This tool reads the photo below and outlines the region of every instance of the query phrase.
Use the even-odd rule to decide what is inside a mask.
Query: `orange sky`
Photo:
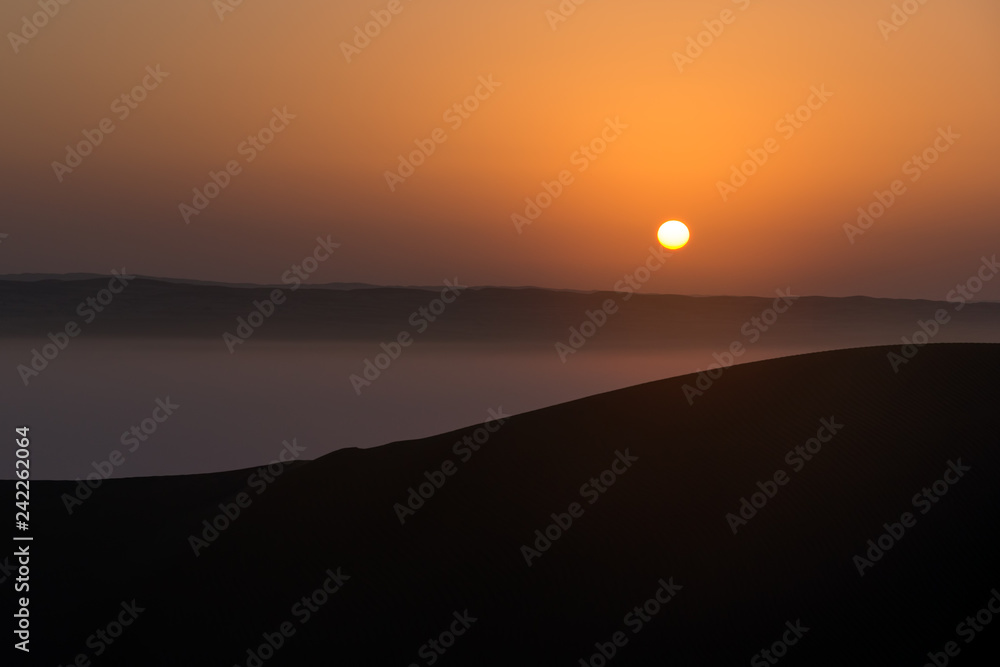
[[[273,282],[327,234],[342,245],[338,256],[318,271],[314,280],[431,285],[456,276],[464,283],[607,289],[644,261],[660,221],[679,217],[692,227],[692,242],[646,285],[650,292],[701,294],[768,294],[787,285],[796,293],[941,298],[1000,248],[997,220],[1000,96],[1000,6],[993,0],[930,0],[890,32],[893,2],[789,0],[587,1],[556,23],[559,0],[507,0],[503,2],[247,0],[219,17],[225,0],[180,0],[157,3],[92,0],[68,3],[34,32],[22,23],[40,10],[36,1],[12,0],[0,6],[7,44],[0,62],[4,79],[3,217],[0,273],[128,270],[140,274],[232,281]],[[906,191],[862,234],[849,235],[844,227],[898,179]],[[563,172],[568,184],[532,224],[518,227],[511,219]],[[196,216],[179,209],[232,160],[235,168],[227,186]],[[719,185],[749,157],[748,150],[768,160],[723,200]],[[385,178],[421,141],[435,150],[403,181]],[[905,164],[950,128],[956,136],[925,171]],[[270,123],[275,108],[293,114],[260,152],[242,143]],[[65,147],[85,141],[84,130],[102,141],[69,172]],[[363,48],[345,49],[374,13],[388,23]],[[613,139],[593,160],[578,151],[602,134]],[[701,53],[684,63],[676,56],[708,29]],[[146,80],[142,102],[114,101]],[[811,100],[798,127],[778,122]],[[475,111],[445,113],[479,91]],[[986,287],[981,298],[1000,299],[999,284]]]

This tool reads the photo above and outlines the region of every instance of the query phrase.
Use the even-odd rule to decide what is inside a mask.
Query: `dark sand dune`
[[[807,628],[779,665],[922,665],[951,640],[961,649],[955,665],[998,664],[1000,617],[967,643],[955,626],[984,607],[1000,583],[1000,447],[997,377],[1000,345],[930,345],[894,374],[883,347],[821,353],[732,367],[689,407],[681,389],[693,375],[638,386],[510,418],[465,462],[452,446],[477,428],[366,450],[342,450],[284,472],[260,494],[245,485],[250,471],[177,478],[110,480],[69,517],[59,498],[73,483],[33,484],[33,658],[67,666],[82,652],[99,665],[256,665],[248,656],[286,621],[294,632],[264,665],[430,665],[434,649],[426,643],[450,628],[465,630],[453,612],[476,619],[433,665],[598,665],[595,644],[625,638],[609,665],[697,665],[772,664],[755,654],[790,635],[785,622]],[[243,487],[253,502],[196,558],[187,540]],[[734,535],[725,517],[780,469],[791,479]],[[861,577],[852,559],[908,511],[916,518],[913,526]],[[449,459],[456,470],[402,526],[393,506]],[[528,567],[521,548],[576,501],[584,512]],[[134,600],[145,610],[98,658],[87,637],[117,617],[123,601]],[[823,419],[844,425],[797,473],[785,454],[816,435]],[[944,476],[952,461],[968,467],[942,497],[923,515],[911,498]],[[351,578],[306,620],[299,602],[339,569]],[[639,621],[626,616],[671,581],[682,588],[635,632]],[[635,458],[603,494],[580,488],[615,462],[618,453]]]

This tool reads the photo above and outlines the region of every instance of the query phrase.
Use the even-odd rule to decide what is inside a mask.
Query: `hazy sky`
[[[4,123],[0,273],[110,271],[228,281],[274,282],[327,235],[343,245],[313,280],[430,285],[455,276],[463,283],[606,289],[644,262],[660,222],[677,217],[690,225],[693,241],[647,284],[648,291],[699,294],[770,294],[777,286],[808,294],[940,298],[977,271],[981,256],[999,252],[1000,5],[994,0],[839,0],[589,0],[581,5],[555,0],[244,1],[234,8],[223,0],[75,1],[44,17],[36,0],[6,0],[0,8],[7,43],[2,58]],[[197,216],[183,210],[227,163],[237,172]],[[886,203],[896,180],[895,202],[861,234],[846,230],[883,190]],[[546,181],[557,195],[531,224],[515,224]],[[435,148],[411,173],[398,162],[419,147]],[[754,156],[761,165],[747,163],[745,183],[732,172]],[[86,156],[67,158],[67,147],[82,143]],[[1000,280],[980,296],[1000,300]]]

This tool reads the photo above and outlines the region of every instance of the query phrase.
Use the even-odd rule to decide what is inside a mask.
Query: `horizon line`
[[[9,274],[0,274],[0,282],[40,282],[48,280],[68,282],[89,280],[113,277],[112,272],[107,274],[87,272],[47,273],[22,272]],[[231,282],[190,278],[182,278],[136,274],[134,278],[142,280],[205,286],[215,286],[236,289],[259,289],[288,287],[283,283]],[[346,281],[340,282],[335,281],[323,283],[301,282],[300,288],[323,289],[334,289],[339,287],[341,291],[372,289],[403,289],[429,291],[440,289],[438,285],[389,285],[361,282]],[[547,287],[535,285],[469,285],[465,289],[533,290],[584,294],[615,293],[614,289],[590,289]],[[791,295],[796,298],[849,299],[864,299],[898,301],[925,301],[931,303],[945,303],[946,299],[915,298],[858,294],[842,296],[834,296],[819,294]],[[737,294],[686,294],[667,292],[637,292],[635,296],[670,296],[694,298],[741,298],[768,299],[772,296]],[[967,303],[996,304],[1000,301],[972,300]]]

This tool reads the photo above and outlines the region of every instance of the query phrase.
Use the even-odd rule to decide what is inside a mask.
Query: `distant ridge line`
[[[229,282],[141,275],[136,274],[138,280],[170,284],[240,289],[255,289],[288,288],[288,284],[272,283]],[[113,274],[86,273],[30,273],[0,274],[0,282],[78,282],[108,278]],[[438,285],[383,285],[359,282],[329,282],[325,283],[302,283],[301,287],[305,289],[321,289],[338,291],[395,289],[402,290],[437,291],[442,288]],[[468,289],[477,290],[539,291],[557,293],[588,294],[611,293],[610,289],[601,290],[543,287],[531,285],[516,286],[502,285],[471,285]],[[924,298],[882,297],[858,294],[846,296],[801,295],[797,298],[844,300],[901,301],[910,302],[945,303],[945,301]],[[688,294],[651,292],[635,293],[636,297],[664,296],[683,297],[700,299],[704,298],[767,299],[773,297],[765,295],[710,294]],[[994,304],[1000,301],[976,300],[968,303]]]

